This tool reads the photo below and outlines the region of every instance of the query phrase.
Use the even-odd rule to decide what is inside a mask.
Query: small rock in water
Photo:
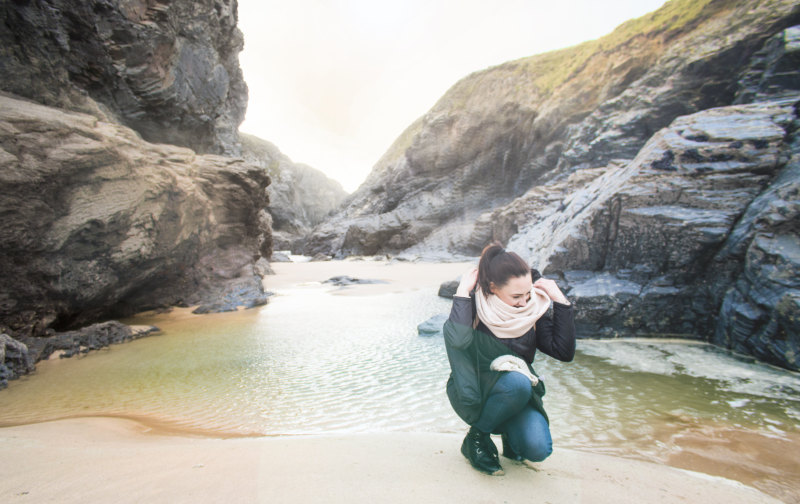
[[[326,283],[338,286],[345,286],[361,284],[384,284],[389,283],[383,280],[365,279],[361,279],[344,275],[332,277],[321,283]]]
[[[451,281],[446,281],[441,284],[438,292],[438,296],[446,298],[451,299],[453,298],[457,290],[459,283],[458,279]]]
[[[443,326],[448,318],[448,314],[437,314],[417,326],[419,336],[434,336],[443,332]]]

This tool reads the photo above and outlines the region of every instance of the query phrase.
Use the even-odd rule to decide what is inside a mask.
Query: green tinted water
[[[443,390],[449,371],[441,336],[419,337],[415,326],[435,314],[449,312],[450,302],[431,293],[410,292],[363,296],[342,296],[320,285],[287,290],[259,309],[223,314],[196,316],[186,312],[140,317],[126,322],[160,326],[161,334],[80,357],[41,363],[36,374],[11,383],[0,395],[0,426],[87,415],[115,415],[157,420],[179,428],[228,435],[260,435],[401,430],[406,431],[462,432],[466,427],[451,410]],[[776,469],[778,475],[764,476],[772,483],[795,485],[799,458],[772,460],[774,450],[796,452],[800,446],[800,375],[734,356],[708,345],[689,342],[646,340],[580,341],[574,362],[562,363],[538,354],[535,366],[548,387],[545,404],[551,419],[555,445],[628,455],[708,470],[703,463],[715,466],[714,454],[707,447],[727,449],[737,456],[730,443],[747,436],[756,470],[749,483]],[[706,438],[706,448],[696,446]]]

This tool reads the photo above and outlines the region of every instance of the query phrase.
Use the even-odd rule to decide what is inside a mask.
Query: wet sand
[[[547,461],[531,465],[502,460],[506,475],[491,477],[473,470],[459,452],[461,437],[454,434],[398,433],[223,439],[166,435],[131,420],[100,418],[82,418],[0,429],[0,501],[8,503],[39,502],[81,503],[90,502],[156,502],[160,503],[235,502],[239,503],[264,502],[398,503],[403,502],[492,502],[609,503],[678,502],[777,503],[775,499],[740,483],[655,464],[558,448]]]

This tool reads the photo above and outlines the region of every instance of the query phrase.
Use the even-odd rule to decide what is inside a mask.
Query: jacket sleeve
[[[570,362],[574,357],[576,345],[575,341],[574,306],[553,302],[553,317],[543,317],[538,320],[535,327],[536,341],[536,347],[548,355],[561,361]]]
[[[473,335],[473,327],[472,329],[473,315],[472,300],[469,298],[454,296],[450,315],[443,328],[444,337],[447,344],[456,349],[462,349],[466,348],[472,343]]]
[[[482,407],[482,400],[480,379],[473,355],[469,349],[473,339],[471,298],[454,297],[450,316],[443,326],[446,353],[451,367],[451,373],[446,385],[446,390],[450,403],[454,410],[466,423],[471,425],[478,420]]]

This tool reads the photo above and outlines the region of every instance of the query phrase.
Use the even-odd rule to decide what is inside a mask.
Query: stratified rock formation
[[[186,146],[200,153],[239,154],[237,131],[247,106],[247,91],[238,62],[244,39],[237,27],[237,0],[91,0],[62,0],[32,1],[0,1],[0,89],[54,107],[89,112],[96,108],[90,97],[122,123],[136,130],[148,141]]]
[[[268,300],[261,283],[272,248],[268,193],[269,177],[263,168],[223,155],[240,155],[238,128],[246,109],[247,92],[237,60],[243,36],[236,26],[236,0],[65,0],[33,1],[0,1],[0,237],[0,348],[0,382],[33,370],[33,363],[58,348],[70,354],[139,336],[113,322],[73,332],[87,324],[151,308],[198,305],[197,314],[261,305]]]
[[[269,142],[249,134],[240,134],[243,159],[265,169],[272,181],[268,189],[270,204],[267,209],[272,218],[273,240],[275,250],[296,250],[297,243],[310,232],[312,228],[328,217],[346,198],[347,194],[338,182],[329,178],[321,172],[306,165],[294,163],[275,146]]]
[[[800,369],[800,246],[798,235],[797,103],[800,98],[800,31],[800,7],[793,1],[673,0],[654,13],[626,23],[606,37],[571,48],[508,63],[465,77],[395,142],[341,212],[318,227],[306,243],[306,254],[444,253],[477,255],[487,243],[498,239],[531,260],[532,266],[560,279],[578,305],[580,335],[585,337],[678,336],[708,340],[791,369]]]
[[[270,179],[262,169],[235,159],[212,155],[198,155],[186,148],[144,142],[133,130],[89,115],[64,111],[8,97],[0,97],[0,244],[0,331],[17,337],[40,336],[55,330],[71,329],[110,316],[128,315],[140,310],[171,305],[217,304],[220,299],[229,298],[230,309],[267,302],[259,278],[253,271],[256,260],[272,253],[266,189]]]

